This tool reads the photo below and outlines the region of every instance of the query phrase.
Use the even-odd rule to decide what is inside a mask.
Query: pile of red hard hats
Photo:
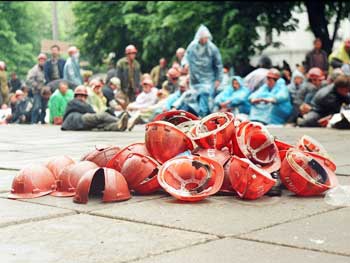
[[[139,194],[152,194],[162,189],[179,200],[195,202],[219,192],[237,194],[240,198],[250,200],[257,199],[266,194],[277,182],[270,174],[278,172],[282,182],[287,189],[301,196],[319,195],[338,184],[335,172],[336,166],[320,143],[308,136],[304,136],[293,146],[274,138],[264,125],[256,122],[240,121],[230,112],[213,113],[201,119],[185,111],[175,110],[159,114],[153,122],[146,124],[145,141],[131,144],[123,148],[117,146],[99,147],[87,154],[77,163],[67,156],[62,156],[51,160],[45,165],[34,165],[23,168],[13,180],[12,189],[9,198],[34,198],[48,194],[59,197],[74,196],[73,201],[86,204],[90,195],[100,195],[104,202],[122,201],[131,198],[130,191]]]

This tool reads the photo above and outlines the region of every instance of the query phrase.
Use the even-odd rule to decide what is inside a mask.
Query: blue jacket
[[[290,101],[290,96],[286,85],[284,80],[280,78],[276,83],[274,87],[271,89],[265,84],[256,91],[249,96],[249,100],[257,98],[272,98],[276,100],[276,103],[264,103],[252,104],[250,114],[249,116],[250,120],[260,121],[269,124],[284,124],[287,120],[292,111],[292,105]]]
[[[63,78],[68,81],[73,83],[76,85],[81,85],[83,84],[83,80],[80,73],[80,67],[79,62],[74,59],[75,58],[69,57],[71,58],[68,58],[65,64],[63,74],[64,74]]]
[[[229,85],[221,92],[216,96],[214,102],[216,106],[218,106],[222,103],[230,100],[231,102],[229,106],[230,107],[232,108],[237,107],[240,113],[250,114],[249,113],[250,109],[250,102],[249,104],[248,98],[250,94],[250,90],[244,86],[243,85],[243,80],[241,77],[237,76],[233,76],[230,80]],[[232,85],[233,80],[237,80],[240,84],[240,88],[237,90],[234,89]]]
[[[52,81],[54,79],[51,79],[52,70],[52,66],[51,59],[49,59],[44,65],[44,72],[45,76],[46,84]],[[58,65],[59,75],[59,79],[62,79],[63,77],[64,66],[66,62],[64,59],[58,59]]]

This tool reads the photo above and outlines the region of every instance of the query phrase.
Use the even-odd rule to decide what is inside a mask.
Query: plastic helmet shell
[[[166,121],[171,123],[177,126],[178,125],[185,122],[190,121],[195,121],[199,120],[199,118],[191,113],[183,110],[170,110],[172,111],[168,111],[158,114],[159,115],[155,116],[154,121]]]
[[[152,158],[141,154],[135,153],[130,153],[124,162],[121,171],[121,173],[125,178],[128,184],[130,190],[133,190],[138,193],[143,194],[149,194],[154,192],[160,189],[160,186],[157,179],[157,174],[159,170],[159,164]]]
[[[66,197],[73,196],[75,193],[76,187],[80,179],[87,171],[92,170],[98,168],[98,167],[95,163],[88,161],[82,161],[68,166],[64,168],[61,172],[58,177],[57,184],[57,190],[51,193],[52,196],[61,197]]]
[[[224,176],[224,171],[222,166],[217,162],[208,158],[200,156],[180,156],[172,159],[163,164],[157,175],[160,184],[164,190],[179,200],[192,202],[199,201],[219,191],[223,182]]]
[[[55,178],[49,169],[43,165],[35,164],[27,166],[20,170],[18,174],[13,179],[11,192],[8,196],[9,199],[29,199],[43,196],[49,194],[54,191],[56,187]]]
[[[192,151],[192,153],[193,155],[202,156],[212,159],[218,162],[223,166],[224,166],[231,157],[231,155],[227,148],[221,149],[223,150],[213,149],[206,149],[198,147]]]
[[[317,67],[314,67],[310,69],[307,74],[307,78],[309,79],[313,79],[324,80],[325,78],[325,77],[321,69]]]
[[[313,152],[323,156],[326,158],[330,159],[330,157],[328,153],[321,143],[320,143],[315,139],[307,135],[303,135],[298,141],[296,147],[297,148],[300,150],[309,152]]]
[[[59,156],[52,159],[47,162],[46,166],[52,173],[55,177],[56,181],[58,179],[59,175],[61,172],[65,167],[75,163],[73,159],[68,156],[64,155],[63,156]]]
[[[150,156],[150,155],[146,148],[145,143],[134,143],[125,147],[118,152],[118,153],[114,155],[106,165],[107,168],[111,168],[121,172],[122,167],[129,154],[134,153],[136,153],[141,154],[146,156]]]
[[[233,135],[235,131],[234,121],[234,117],[232,113],[228,112],[220,112],[216,113],[213,113],[203,118],[192,130],[192,138],[199,147],[206,148],[215,148],[220,150],[224,147],[229,145],[231,141]]]
[[[282,163],[280,171],[280,177],[283,184],[291,191],[300,196],[313,196],[318,195],[336,186],[338,183],[335,173],[330,168],[325,161],[326,160],[296,149],[289,149],[286,154],[286,156]]]
[[[114,146],[95,146],[95,150],[91,151],[81,158],[81,162],[82,161],[84,160],[93,162],[96,164],[100,167],[105,167],[110,160],[120,151],[120,147]]]
[[[193,150],[193,144],[190,138],[183,132],[174,125],[168,122],[160,121],[154,121],[146,124],[146,128],[145,141],[146,147],[151,156],[159,162],[163,163],[179,154],[188,150]]]
[[[89,194],[95,195],[99,195],[103,194],[102,201],[105,202],[109,202],[122,201],[130,199],[131,197],[125,178],[118,172],[113,169],[105,168],[98,168],[91,170],[87,171],[80,179],[78,183],[75,195],[73,201],[77,203],[81,203],[86,204],[88,201]]]
[[[240,198],[245,199],[252,200],[257,199],[261,197],[266,193],[275,185],[276,181],[277,180],[273,179],[269,173],[255,165],[249,160],[245,158],[240,158],[234,155],[230,164],[229,172],[229,176],[232,187],[236,192]]]
[[[175,78],[179,78],[181,74],[182,73],[175,68],[173,67],[169,69],[167,73],[167,77],[174,79]]]

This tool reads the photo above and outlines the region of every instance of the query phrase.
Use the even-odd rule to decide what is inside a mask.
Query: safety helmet
[[[38,60],[43,59],[45,59],[46,61],[47,57],[44,53],[40,53],[37,58]]]
[[[49,194],[54,191],[56,187],[55,178],[49,169],[43,165],[37,164],[33,164],[35,165],[30,165],[25,167],[21,169],[17,175],[13,179],[11,192],[8,196],[9,199],[29,199],[38,197],[43,196]]]
[[[267,75],[268,78],[272,78],[276,80],[280,78],[280,74],[279,70],[276,69],[276,68],[272,68],[268,70]]]
[[[180,200],[192,202],[199,201],[219,191],[223,182],[224,176],[223,168],[217,161],[201,156],[181,156],[169,160],[163,164],[158,173],[158,180],[163,189],[174,197]]]
[[[282,163],[280,171],[280,177],[283,184],[291,191],[300,196],[312,196],[320,194],[338,185],[338,182],[335,174],[326,163],[324,159],[319,158],[306,152],[291,148],[287,152],[285,158]]]
[[[307,74],[307,78],[309,79],[313,79],[324,80],[325,78],[325,77],[322,70],[321,69],[317,67],[314,67],[310,69]]]
[[[6,66],[6,65],[4,61],[0,61],[0,68],[1,70],[5,70]]]
[[[75,195],[73,201],[77,203],[87,203],[89,195],[102,195],[102,202],[109,202],[122,201],[130,199],[131,197],[126,180],[120,173],[112,169],[106,168],[95,168],[97,169],[87,171],[80,179],[77,186]]]
[[[135,46],[133,45],[128,45],[125,49],[125,54],[137,53],[137,50]]]
[[[64,155],[62,156],[58,156],[52,159],[47,162],[46,166],[52,173],[55,177],[56,181],[57,180],[60,173],[65,167],[71,164],[73,164],[75,163],[73,159],[68,156]]]
[[[101,80],[96,78],[92,79],[89,83],[89,86],[93,88],[94,88],[99,85],[100,86],[102,86]]]
[[[57,180],[56,181],[57,186],[56,191],[52,192],[51,194],[52,196],[61,197],[73,196],[75,193],[76,187],[79,181],[79,180],[87,171],[92,170],[98,168],[98,167],[95,163],[88,161],[82,161],[77,163],[76,163],[65,167],[60,173]]]
[[[80,85],[76,87],[74,91],[74,95],[76,96],[77,95],[81,95],[88,96],[87,88],[85,86],[81,85]]]
[[[122,149],[112,157],[106,165],[107,168],[111,168],[121,172],[122,167],[129,154],[134,153],[136,153],[141,154],[146,156],[150,156],[150,155],[146,148],[145,143],[134,143],[127,146]]]
[[[302,135],[297,142],[296,148],[297,148],[300,150],[309,152],[313,152],[323,156],[326,158],[331,159],[327,151],[322,144],[315,139],[310,136],[306,135]]]
[[[159,190],[160,186],[157,179],[157,175],[159,168],[159,164],[151,157],[136,153],[130,153],[127,157],[122,166],[121,173],[125,178],[128,184],[130,190],[133,190],[138,193],[143,194],[149,194]]]
[[[213,113],[203,118],[192,130],[191,136],[194,141],[198,145],[203,148],[212,148],[221,149],[229,144],[235,131],[234,120],[234,115],[229,112],[216,112],[218,113]]]
[[[153,82],[152,79],[148,78],[144,78],[143,82],[142,80],[142,85],[149,85],[153,86]]]
[[[20,90],[16,90],[15,95],[15,97],[17,97],[25,94],[24,93],[23,91],[19,89]]]
[[[114,77],[110,79],[110,83],[118,87],[122,86],[121,85],[121,82],[119,78],[118,77]]]
[[[260,168],[254,164],[249,160],[245,158],[240,158],[234,155],[231,161],[229,171],[229,177],[232,187],[236,192],[240,198],[245,199],[253,200],[259,198],[269,191],[275,184],[276,180],[272,178],[270,174],[266,171]]]
[[[178,125],[186,121],[197,120],[199,120],[199,118],[193,114],[189,112],[182,110],[171,110],[159,114],[155,116],[154,121],[164,121],[169,122],[177,126]]]
[[[104,146],[100,145],[102,146],[95,146],[95,150],[92,151],[88,153],[81,158],[81,161],[85,161],[84,160],[93,162],[99,166],[100,167],[105,167],[110,160],[121,150],[118,146]]]
[[[77,47],[73,46],[69,47],[67,51],[70,56],[72,53],[76,53],[78,51]]]
[[[179,128],[182,131],[187,135],[190,137],[191,137],[192,130],[196,127],[195,126],[201,121],[199,120],[188,120],[190,121],[181,122],[180,124],[176,125],[178,129]],[[175,119],[174,121],[176,121]]]
[[[169,69],[167,73],[167,77],[171,78],[172,79],[179,78],[181,74],[181,72],[175,68],[173,67]]]
[[[181,153],[187,150],[193,150],[193,143],[189,137],[183,132],[174,125],[168,122],[162,121],[155,121],[146,124],[145,143],[147,149],[151,156],[159,162],[163,163]]]

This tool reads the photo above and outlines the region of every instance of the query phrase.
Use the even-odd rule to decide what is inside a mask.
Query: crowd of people
[[[322,48],[321,39],[315,39],[313,49],[305,56],[304,60],[293,73],[285,61],[282,69],[274,68],[270,59],[265,56],[261,57],[257,68],[244,77],[233,75],[233,68],[223,65],[220,51],[214,43],[210,31],[205,26],[201,25],[187,48],[178,48],[173,61],[168,64],[165,58],[160,58],[158,64],[148,73],[142,73],[140,64],[136,58],[138,51],[134,45],[128,45],[125,49],[125,57],[119,59],[115,65],[111,64],[105,78],[86,76],[82,76],[79,61],[79,50],[74,45],[68,49],[69,58],[65,60],[60,57],[60,47],[56,45],[51,47],[51,59],[42,53],[37,58],[37,64],[30,69],[25,81],[20,81],[14,72],[7,81],[6,63],[0,60],[0,102],[1,108],[0,123],[19,123],[44,124],[48,107],[50,124],[61,125],[61,130],[93,130],[116,131],[132,130],[135,124],[150,122],[159,113],[173,109],[186,110],[202,118],[212,112],[227,111],[233,112],[238,118],[256,121],[266,124],[288,125],[307,127],[325,127],[334,114],[341,112],[342,106],[350,104],[350,39],[345,40],[342,45],[328,56]]]

